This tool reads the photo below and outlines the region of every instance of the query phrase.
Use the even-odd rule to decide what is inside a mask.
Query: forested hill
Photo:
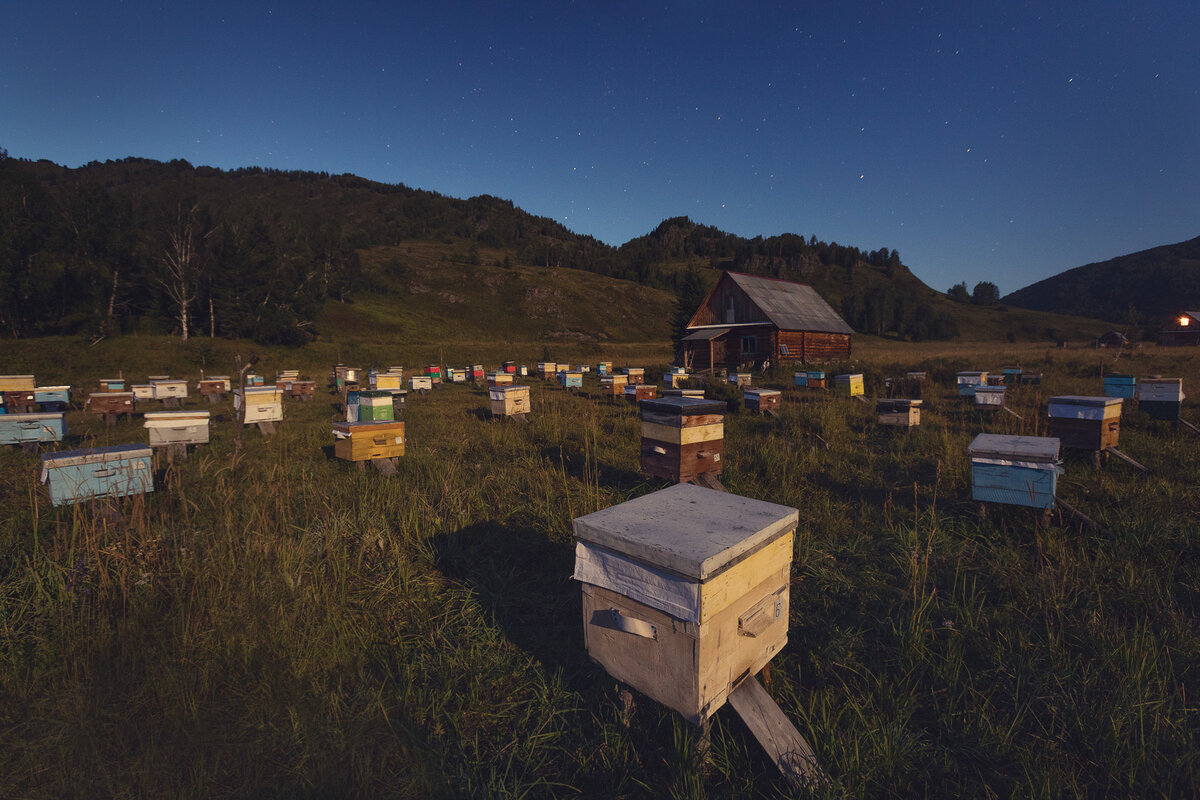
[[[654,231],[616,248],[487,195],[464,200],[346,175],[251,168],[228,170],[135,158],[67,168],[45,161],[13,159],[0,149],[0,337],[60,333],[102,336],[137,330],[255,338],[266,342],[301,343],[317,335],[313,322],[323,304],[379,289],[360,268],[359,256],[364,250],[420,241],[446,246],[445,269],[476,259],[480,248],[505,254],[496,263],[577,269],[675,292],[686,306],[712,282],[715,267],[811,283],[840,310],[857,330],[922,338],[952,335],[953,321],[927,304],[941,296],[916,279],[891,249],[865,250],[793,235],[746,239],[680,218],[666,220]]]
[[[1141,324],[1160,325],[1179,311],[1200,308],[1200,237],[1180,243],[1162,246],[1071,269],[1018,290],[1003,298],[1003,302],[1029,309],[1097,318],[1120,324]]]

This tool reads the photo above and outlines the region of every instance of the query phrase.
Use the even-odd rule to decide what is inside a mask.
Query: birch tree
[[[189,338],[190,309],[198,294],[200,263],[199,247],[204,236],[199,229],[199,204],[194,204],[185,211],[184,204],[179,203],[175,218],[168,232],[166,245],[160,259],[164,269],[159,280],[174,308],[183,341]]]

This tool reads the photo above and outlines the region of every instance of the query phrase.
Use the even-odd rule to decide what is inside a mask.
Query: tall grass
[[[393,479],[331,459],[331,396],[287,404],[285,422],[269,440],[248,428],[238,449],[229,406],[217,406],[212,442],[160,474],[157,491],[142,498],[54,509],[37,481],[38,459],[17,449],[0,452],[0,768],[11,796],[781,797],[805,794],[786,786],[730,709],[717,713],[705,762],[696,761],[697,732],[645,698],[625,727],[612,680],[585,656],[578,588],[572,581],[571,519],[662,487],[639,473],[637,413],[624,403],[564,391],[533,378],[533,412],[528,426],[488,418],[484,392],[454,385],[408,401],[408,448]],[[971,500],[966,445],[978,430],[1039,433],[1042,404],[1054,393],[1098,393],[1102,354],[1029,352],[1024,366],[1046,373],[1046,385],[1013,391],[1009,404],[1020,414],[985,417],[964,406],[945,382],[931,386],[919,430],[880,429],[868,404],[790,389],[790,374],[769,378],[788,395],[777,420],[737,411],[727,416],[725,484],[734,492],[799,508],[788,647],[772,663],[770,692],[813,745],[841,796],[1178,797],[1193,793],[1200,771],[1197,697],[1200,479],[1194,434],[1129,417],[1121,447],[1153,470],[1145,477],[1115,463],[1100,471],[1071,454],[1058,492],[1105,526],[1103,533],[1058,515],[1041,528],[1025,509],[992,507],[984,518]],[[55,360],[82,386],[118,367],[195,375],[191,351],[155,344],[130,354],[102,344],[87,357],[14,350],[13,362],[51,377]],[[144,441],[139,419],[108,428],[71,411],[72,444]],[[1196,377],[1195,362],[1157,351],[1126,370]],[[878,363],[859,355],[874,381],[901,368],[951,371],[938,361],[900,363],[889,349]],[[308,351],[266,351],[263,367],[328,368]],[[231,357],[236,346],[218,342],[205,358]],[[424,352],[391,360],[414,364],[434,360]]]

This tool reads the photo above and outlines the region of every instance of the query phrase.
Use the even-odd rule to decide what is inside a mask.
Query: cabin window
[[[758,351],[757,336],[741,336],[741,353],[744,355],[752,355],[757,354]]]
[[[725,321],[727,324],[736,323],[735,305],[735,301],[732,294],[726,298]]]

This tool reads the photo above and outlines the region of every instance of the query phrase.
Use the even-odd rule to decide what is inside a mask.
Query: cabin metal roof
[[[852,334],[853,330],[827,302],[809,285],[727,271],[725,275],[746,293],[754,304],[763,312],[771,323],[783,330],[813,331],[818,332]]]

